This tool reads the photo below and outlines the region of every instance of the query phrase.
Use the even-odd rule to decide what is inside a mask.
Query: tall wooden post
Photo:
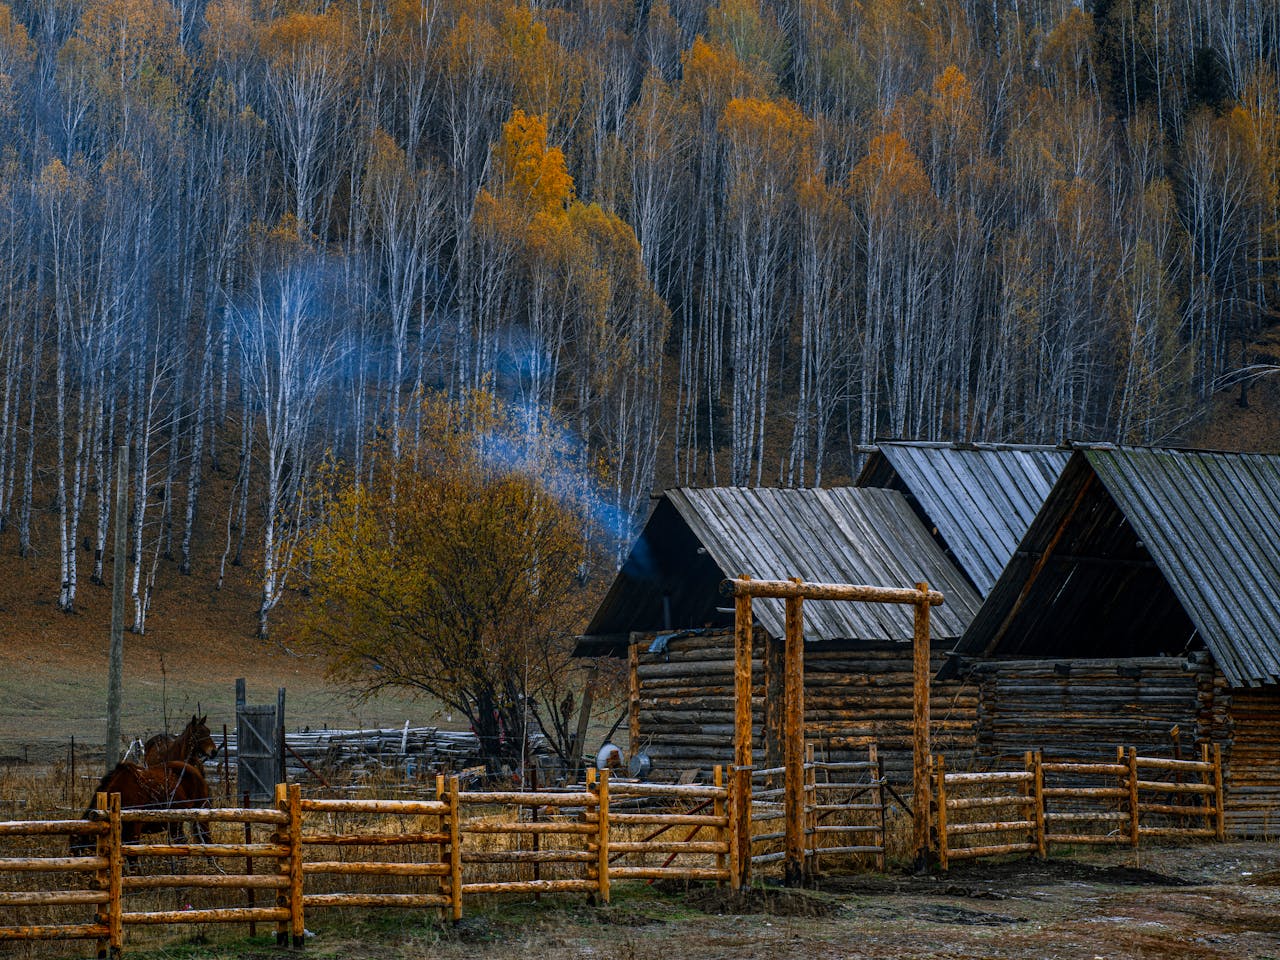
[[[930,629],[929,625],[930,605],[927,582],[920,582],[915,585],[921,596],[915,605],[913,655],[914,694],[913,699],[913,848],[916,867],[924,867],[929,851],[930,798],[931,790],[929,771],[930,749]]]
[[[640,718],[639,714],[640,700],[640,685],[638,672],[639,660],[639,643],[631,642],[628,648],[628,663],[629,685],[628,708],[628,749],[630,757],[634,758],[640,751]]]
[[[117,463],[112,605],[110,635],[107,708],[108,718],[106,752],[106,768],[109,772],[117,765],[120,755],[123,663],[123,630],[127,558],[128,502],[128,445],[121,444],[117,451]]]
[[[785,838],[784,883],[789,887],[802,885],[804,881],[805,811],[805,790],[804,761],[805,737],[803,676],[804,666],[802,597],[787,597],[785,604],[785,669],[784,792]]]
[[[752,701],[752,649],[753,633],[751,596],[743,594],[735,597],[735,721],[734,754],[736,797],[736,823],[734,828],[738,835],[738,861],[734,868],[740,885],[748,882],[751,857],[751,827]]]
[[[287,784],[287,799],[289,819],[288,834],[290,851],[288,869],[290,889],[289,898],[291,942],[294,949],[301,949],[305,941],[303,890],[304,881],[302,839],[300,784]]]

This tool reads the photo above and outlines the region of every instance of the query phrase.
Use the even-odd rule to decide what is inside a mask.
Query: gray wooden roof
[[[1139,536],[1232,685],[1280,682],[1280,478],[1280,456],[1139,449],[1090,449],[1084,454]]]
[[[960,654],[993,657],[1010,655],[1101,656],[1177,653],[1199,638],[1233,687],[1280,682],[1280,499],[1280,456],[1097,447],[1078,450],[956,650]]]
[[[899,492],[879,489],[684,488],[667,491],[583,637],[615,637],[628,631],[701,626],[696,600],[724,607],[728,601],[714,599],[719,579],[744,575],[759,579],[802,578],[809,581],[908,587],[925,580],[947,598],[930,616],[934,637],[959,638],[981,601],[960,570],[950,561]],[[805,605],[806,639],[911,640],[913,608],[876,604],[808,601]],[[758,622],[775,637],[784,634],[784,602],[758,599],[752,606]],[[675,609],[670,624],[658,622],[664,596]]]
[[[858,479],[858,486],[881,486],[908,491],[953,557],[984,597],[989,593],[1056,482],[1071,452],[1057,447],[1014,445],[955,445],[935,443],[882,442]]]

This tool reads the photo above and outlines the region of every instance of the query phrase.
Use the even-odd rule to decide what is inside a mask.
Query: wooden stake
[[[597,788],[598,814],[597,850],[598,895],[604,904],[608,904],[610,899],[609,856],[609,769],[600,770]]]
[[[736,799],[736,824],[738,855],[736,871],[739,886],[749,882],[751,851],[751,822],[752,708],[752,649],[753,633],[751,596],[746,594],[735,597],[735,729],[734,752]]]
[[[1130,845],[1135,848],[1139,845],[1139,809],[1137,752],[1135,747],[1130,747],[1128,754],[1128,783],[1130,814]]]
[[[275,785],[274,800],[276,808],[287,816],[289,808],[288,786],[282,782]],[[288,942],[288,920],[281,919],[276,921],[276,941],[278,947],[286,947]],[[290,883],[290,859],[287,854],[277,859],[276,870],[286,884]],[[281,825],[272,835],[273,842],[282,846],[287,846],[289,839],[288,823]],[[276,896],[276,908],[281,910],[289,911],[289,886],[279,889]]]
[[[804,760],[805,738],[803,674],[804,665],[803,636],[803,597],[787,597],[785,604],[785,670],[784,791],[785,839],[784,884],[790,888],[804,884],[805,850],[805,781]]]
[[[110,955],[114,960],[123,954],[123,912],[122,907],[123,877],[122,829],[121,824],[121,797],[119,793],[113,793],[107,799],[108,821],[108,831],[107,835],[109,864],[108,871],[108,920]]]
[[[882,872],[886,869],[886,850],[887,816],[885,800],[883,764],[878,754],[878,745],[874,742],[868,745],[868,758],[871,770],[876,782],[873,793],[878,809],[878,824],[877,845],[879,849],[876,858],[877,869]]]
[[[740,834],[738,829],[737,812],[739,800],[738,786],[739,778],[732,774],[728,779],[728,798],[726,806],[726,823],[724,830],[728,843],[728,869],[731,890],[737,891],[741,888],[742,878],[740,871],[740,863],[739,848]]]
[[[815,751],[813,743],[806,743],[805,748],[804,807],[805,811],[804,824],[804,847],[806,855],[805,874],[808,879],[818,874],[820,868],[818,846],[818,817],[816,808],[817,802],[817,769],[815,763]]]
[[[949,852],[947,828],[946,786],[945,779],[945,762],[942,755],[938,755],[935,760],[934,765],[936,780],[937,826],[939,860],[942,871],[947,871],[949,862]]]
[[[1028,795],[1033,807],[1032,818],[1035,823],[1033,841],[1037,850],[1037,857],[1045,860],[1047,851],[1046,844],[1045,816],[1043,790],[1043,769],[1041,751],[1026,753],[1026,767],[1033,775]]]
[[[293,949],[301,949],[305,942],[303,874],[303,864],[300,784],[288,784],[287,800],[289,819],[288,829],[290,898],[290,920]]]
[[[453,919],[455,923],[462,919],[462,870],[461,829],[459,814],[459,793],[458,778],[454,776],[449,779],[448,797],[449,813],[449,861],[450,871],[449,875],[451,884],[450,899]]]
[[[724,798],[717,797],[713,803],[713,813],[718,819],[727,817],[727,804]],[[718,764],[713,767],[713,785],[718,788],[724,788],[724,779],[722,766]],[[728,832],[723,825],[717,827],[714,834],[717,842],[726,844]],[[716,870],[723,874],[726,870],[726,854],[718,853],[716,857]],[[723,880],[717,880],[717,886],[723,886]]]
[[[640,750],[640,686],[638,669],[639,663],[639,644],[634,642],[629,645],[628,652],[629,674],[628,723],[629,742],[628,747],[630,756],[634,758]]]
[[[913,653],[913,854],[918,869],[926,865],[929,849],[929,827],[930,781],[928,769],[930,755],[930,612],[929,589],[926,582],[915,584],[920,596],[915,607]]]
[[[1216,839],[1220,842],[1225,841],[1225,812],[1221,749],[1220,744],[1214,742],[1212,750],[1214,797],[1215,797],[1216,820],[1215,825]]]

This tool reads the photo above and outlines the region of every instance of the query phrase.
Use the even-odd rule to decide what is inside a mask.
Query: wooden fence
[[[435,800],[303,799],[298,785],[277,785],[274,807],[170,810],[121,810],[119,795],[98,794],[88,820],[0,822],[0,838],[84,837],[92,850],[83,854],[0,858],[0,876],[13,888],[22,876],[66,874],[74,878],[56,889],[0,889],[0,908],[89,906],[93,920],[0,926],[0,940],[95,940],[100,953],[122,954],[129,926],[238,923],[274,925],[278,944],[303,945],[305,916],[317,909],[340,907],[439,909],[444,916],[461,919],[465,899],[485,894],[577,892],[608,903],[612,881],[661,879],[732,882],[731,794],[718,767],[709,786],[611,782],[607,772],[590,772],[586,786],[563,792],[460,792],[457,778],[438,778]],[[136,901],[144,891],[220,891],[221,905],[191,904],[180,910],[145,909]],[[163,830],[172,824],[197,834],[124,842],[134,825]],[[188,873],[164,866],[180,856]],[[241,864],[228,873],[221,864]]]
[[[884,776],[876,744],[868,745],[866,760],[830,762],[815,759],[814,744],[807,744],[805,753],[803,818],[805,873],[811,875],[819,869],[822,857],[860,855],[873,857],[878,869],[885,867],[885,829]],[[779,847],[786,834],[780,825],[785,818],[782,785],[784,767],[752,769],[751,862],[754,869],[784,861],[786,852]]]
[[[1048,845],[1126,844],[1137,847],[1143,838],[1225,839],[1221,754],[1218,747],[1203,746],[1199,761],[1139,757],[1135,748],[1118,748],[1116,763],[1045,761],[1039,752],[1025,754],[1023,769],[987,772],[947,773],[943,756],[935,757],[933,766],[935,829],[940,866],[947,870],[950,861],[1019,853],[1046,855]]]

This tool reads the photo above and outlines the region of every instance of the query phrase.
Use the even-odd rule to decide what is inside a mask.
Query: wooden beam
[[[747,596],[780,599],[798,597],[814,600],[837,600],[888,603],[914,605],[920,602],[919,592],[914,589],[842,584],[810,583],[798,579],[781,581],[755,580],[745,577],[734,580],[724,580],[721,585],[721,594],[727,597]],[[944,595],[937,591],[928,591],[928,601],[932,606],[944,603]]]
[[[733,867],[739,886],[748,882],[751,857],[751,779],[752,747],[752,646],[753,636],[751,594],[741,594],[735,598],[735,719],[734,752],[736,805],[735,803],[738,863]]]
[[[805,798],[804,755],[805,743],[804,702],[803,597],[793,596],[785,600],[784,703],[784,789],[785,837],[784,882],[789,887],[800,886],[804,884]]]
[[[921,581],[917,586],[914,622],[913,659],[913,853],[917,866],[924,866],[929,853],[930,799],[931,789],[929,772],[930,752],[930,630],[929,619],[931,603],[925,599],[930,594],[927,583]]]

